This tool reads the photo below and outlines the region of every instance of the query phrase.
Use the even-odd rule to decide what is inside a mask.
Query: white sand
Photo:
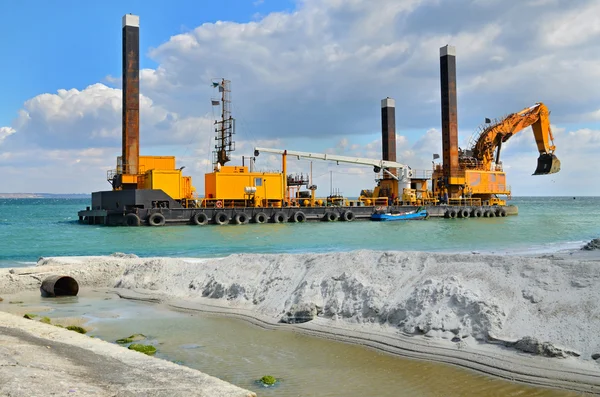
[[[514,380],[590,392],[600,390],[600,365],[590,357],[600,351],[600,262],[597,255],[564,254],[541,258],[529,257],[401,252],[356,251],[348,253],[278,255],[232,255],[226,258],[199,260],[167,258],[87,257],[47,258],[40,260],[37,267],[0,270],[0,295],[38,287],[47,274],[63,274],[73,276],[83,286],[120,288],[123,296],[159,299],[178,307],[212,311],[239,316],[268,327],[294,327],[300,331],[361,344],[399,354],[456,364]],[[282,319],[288,322],[301,315],[316,316],[312,321],[301,324],[279,324]],[[534,353],[523,353],[516,348]]]

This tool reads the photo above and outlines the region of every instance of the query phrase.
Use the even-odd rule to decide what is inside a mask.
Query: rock
[[[280,323],[286,323],[291,324],[302,323],[310,321],[318,314],[317,306],[313,303],[301,303],[297,304],[293,304],[283,317],[281,318]]]
[[[26,313],[23,317],[27,319],[32,319],[38,316],[36,314],[32,314]]]
[[[565,358],[568,356],[579,356],[579,353],[560,348],[549,342],[541,342],[537,339],[529,336],[526,336],[514,342],[505,342],[506,347],[513,347],[518,350],[528,353],[549,357],[554,357]]]
[[[600,238],[597,238],[592,240],[586,244],[580,249],[584,250],[596,250],[600,249]]]
[[[461,338],[457,336],[456,336],[454,337],[453,337],[451,341],[456,343],[461,342]]]
[[[594,360],[598,360],[600,357],[600,353],[595,353],[593,354],[592,354],[591,358]]]
[[[148,355],[154,355],[157,351],[155,347],[151,345],[136,344],[132,344],[128,347],[130,350],[134,350]]]

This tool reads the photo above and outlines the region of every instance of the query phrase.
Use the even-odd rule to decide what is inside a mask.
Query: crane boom
[[[265,152],[269,153],[294,156],[301,158],[322,160],[339,162],[362,165],[369,165],[381,169],[388,169],[392,168],[397,169],[411,169],[407,165],[400,163],[391,161],[345,156],[320,153],[303,152],[290,150],[263,148],[256,147],[254,152],[256,156],[261,152]]]
[[[555,173],[560,171],[560,162],[554,154],[555,148],[552,132],[550,127],[549,112],[546,106],[542,103],[536,103],[535,105],[526,108],[516,113],[511,114],[496,122],[488,126],[481,131],[476,141],[471,150],[474,158],[481,162],[485,170],[489,170],[494,159],[494,153],[496,150],[495,160],[498,164],[502,144],[517,133],[531,125],[539,152],[538,165],[533,175],[542,175]]]

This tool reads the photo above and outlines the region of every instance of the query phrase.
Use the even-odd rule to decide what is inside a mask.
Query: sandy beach
[[[123,298],[160,302],[179,310],[197,310],[237,317],[266,328],[292,328],[298,332],[367,346],[397,355],[453,364],[510,380],[596,394],[600,392],[600,366],[593,358],[600,350],[600,258],[597,251],[573,251],[541,256],[499,256],[475,254],[445,254],[410,252],[355,251],[347,253],[313,254],[240,254],[217,259],[143,258],[121,254],[99,257],[63,257],[41,258],[35,267],[0,269],[0,297],[23,291],[38,289],[43,279],[50,274],[70,275],[83,287],[100,287],[114,290]]]

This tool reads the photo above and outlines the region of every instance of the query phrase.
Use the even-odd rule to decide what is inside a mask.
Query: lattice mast
[[[216,169],[231,160],[230,153],[235,150],[235,142],[232,140],[235,133],[235,120],[231,115],[231,97],[230,80],[220,79],[218,80],[213,80],[213,87],[218,88],[221,98],[212,100],[212,106],[221,106],[221,119],[214,122],[215,126],[216,138],[215,150],[213,153],[213,165]]]

